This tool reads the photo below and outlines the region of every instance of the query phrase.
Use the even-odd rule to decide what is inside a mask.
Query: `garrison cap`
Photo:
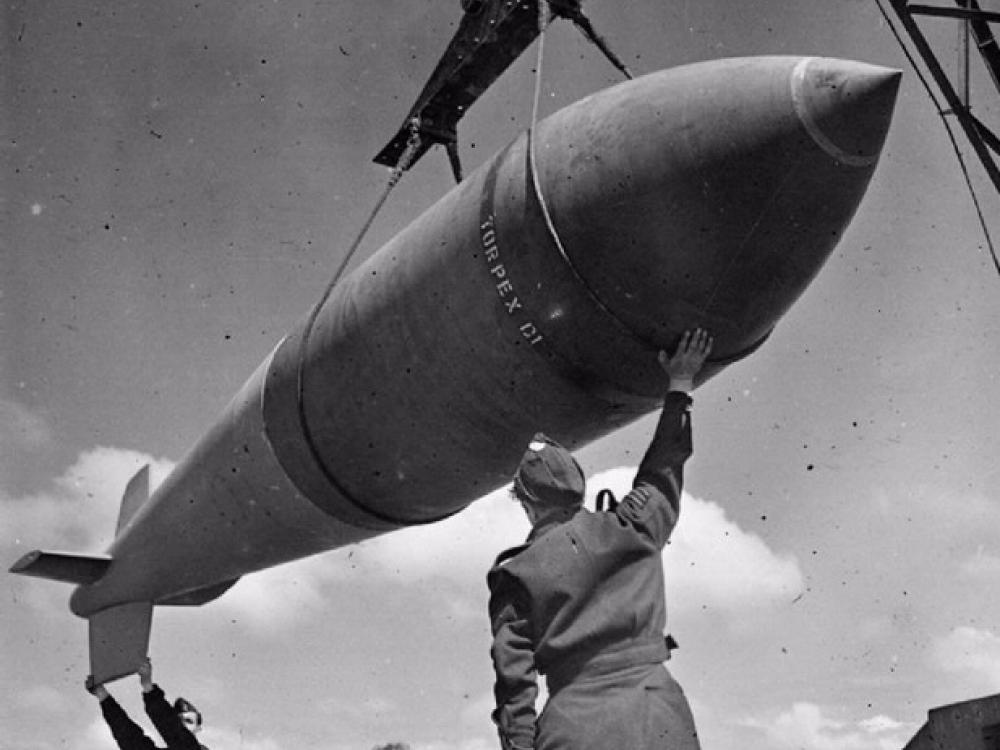
[[[536,433],[523,456],[514,478],[514,489],[519,498],[538,505],[570,508],[581,505],[584,499],[585,481],[583,471],[570,453],[559,444],[542,433]]]

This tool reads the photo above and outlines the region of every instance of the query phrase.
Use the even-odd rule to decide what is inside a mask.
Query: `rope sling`
[[[342,487],[323,461],[308,422],[305,406],[305,367],[308,354],[308,343],[320,311],[327,302],[391,192],[411,165],[420,150],[420,121],[415,118],[409,124],[408,142],[383,191],[355,239],[341,260],[317,303],[312,307],[298,343],[296,373],[296,401],[299,423],[312,460],[326,479],[350,503],[366,513],[384,522],[398,524],[399,520],[358,504]],[[546,26],[553,16],[548,0],[538,0],[539,43],[531,126],[528,132],[529,151],[533,151],[533,134],[537,120],[544,49],[544,34]],[[632,75],[595,32],[591,22],[577,9],[566,14],[628,79]],[[569,262],[564,249],[558,237],[539,187],[533,152],[531,158],[533,183],[550,233],[564,258]],[[415,525],[435,522],[442,519],[436,518],[418,522],[408,521],[409,525]]]

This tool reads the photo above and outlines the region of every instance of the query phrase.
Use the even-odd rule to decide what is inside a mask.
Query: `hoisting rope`
[[[882,0],[875,0],[877,6],[897,42],[923,86],[943,123],[948,137],[958,161],[968,189],[991,256],[996,270],[1000,275],[1000,263],[990,235],[988,226],[986,222],[968,170],[952,128],[947,119],[947,114],[939,102],[925,76],[924,76],[882,4]]]
[[[596,305],[625,333],[643,346],[657,352],[660,347],[637,334],[609,308],[590,286],[577,269],[566,250],[556,229],[543,193],[537,168],[537,162],[535,149],[539,102],[543,69],[545,29],[550,18],[548,0],[538,0],[538,14],[539,33],[535,75],[535,83],[530,126],[527,132],[527,147],[533,191],[539,204],[550,237],[567,266],[577,281]]]
[[[543,74],[545,30],[550,19],[549,0],[538,0],[538,20],[539,32],[535,72],[535,81],[530,126],[527,133],[528,145],[528,154],[533,188],[541,209],[549,234],[562,257],[579,280],[583,281],[570,259],[556,229],[540,186],[535,148],[539,103]]]
[[[415,118],[409,122],[410,135],[406,147],[397,164],[392,170],[386,187],[354,241],[341,261],[320,299],[312,309],[304,329],[300,347],[298,374],[300,401],[301,406],[302,377],[306,345],[309,335],[321,308],[325,304],[377,215],[383,206],[389,194],[399,181],[402,175],[411,164],[420,146],[419,120]]]
[[[347,266],[392,190],[398,183],[402,175],[411,165],[420,147],[419,120],[415,118],[409,122],[409,137],[406,147],[397,164],[392,170],[387,184],[365,223],[340,263],[318,302],[313,307],[304,326],[298,345],[296,379],[296,399],[299,422],[312,459],[329,483],[339,491],[349,503],[358,505],[342,487],[337,479],[332,475],[321,457],[308,423],[304,403],[305,383],[305,365],[309,339],[319,313],[328,300]],[[361,508],[364,512],[381,520],[398,524],[397,520],[368,508]]]
[[[338,266],[319,300],[312,308],[303,329],[298,345],[296,379],[296,397],[299,422],[312,459],[329,483],[341,493],[348,502],[358,505],[331,473],[322,459],[309,426],[304,403],[305,385],[305,364],[308,352],[308,343],[317,318],[392,190],[415,159],[421,145],[419,119],[415,118],[409,122],[409,138],[405,149],[392,171],[386,187],[357,236]],[[531,127],[529,131],[529,158],[532,168],[533,183],[550,233],[568,264],[569,260],[557,235],[539,186],[533,151],[533,132],[537,121],[544,39],[544,31],[550,17],[548,0],[538,0],[539,35],[538,58]],[[589,21],[579,12],[570,17],[626,77],[631,78],[631,74],[596,33]],[[362,511],[381,520],[399,524],[398,520],[371,509],[358,506]],[[429,519],[428,523],[441,519]]]
[[[406,170],[410,167],[421,144],[420,133],[420,120],[415,117],[408,124],[410,134],[405,148],[396,166],[392,169],[387,185],[368,218],[336,270],[317,308],[321,307],[339,280],[341,275],[362,241],[377,215],[383,206],[389,194],[399,181]]]

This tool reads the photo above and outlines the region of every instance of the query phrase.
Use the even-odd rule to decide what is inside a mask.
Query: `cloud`
[[[684,494],[681,503],[681,517],[670,543],[663,554],[669,597],[675,609],[706,607],[731,614],[789,601],[803,589],[803,578],[795,557],[773,552],[760,537],[744,530],[727,518],[724,509],[716,503]],[[636,469],[620,467],[595,475],[588,483],[596,488],[609,486],[619,498],[629,490]]]
[[[761,731],[766,737],[768,747],[778,750],[800,750],[805,747],[811,750],[897,750],[902,747],[912,734],[904,725],[884,716],[873,717],[853,725],[828,717],[820,706],[806,702],[796,702],[790,709],[780,712],[767,720],[747,719],[740,723],[744,726]]]
[[[878,715],[859,722],[859,726],[868,732],[875,733],[896,731],[906,727],[906,725],[887,716],[883,715]]]
[[[322,590],[326,584],[337,579],[336,568],[325,554],[243,576],[236,585],[208,607],[240,622],[259,636],[282,637],[288,628],[322,613],[329,604]]]
[[[480,618],[485,574],[500,551],[523,541],[530,527],[521,509],[509,500],[506,490],[498,490],[451,518],[436,524],[399,530],[352,547],[247,576],[218,603],[262,635],[275,634],[324,607],[326,587],[360,581],[409,586],[440,582],[448,585],[434,588],[434,596],[447,598],[441,604],[459,618]],[[707,606],[731,615],[791,600],[803,588],[802,575],[794,558],[776,554],[758,537],[739,528],[717,504],[684,495],[681,522],[664,555],[670,598],[677,608]],[[621,466],[596,475],[587,482],[595,491],[608,486],[619,498],[629,490],[636,469]]]
[[[151,486],[158,484],[174,466],[171,462],[135,451],[104,447],[98,447],[80,454],[76,462],[52,482],[52,486],[38,493],[18,498],[0,497],[5,517],[5,533],[3,553],[7,555],[11,543],[22,552],[41,547],[93,553],[107,546],[113,538],[121,496],[129,479],[145,464],[151,464]]]
[[[326,608],[330,586],[356,583],[410,586],[434,583],[434,596],[455,618],[480,618],[485,575],[499,551],[522,541],[530,529],[521,509],[500,489],[450,519],[426,526],[409,528],[377,537],[361,544],[246,576],[214,605],[262,635],[274,635]],[[739,528],[716,503],[684,496],[681,522],[664,556],[671,596],[682,607],[708,607],[731,613],[790,599],[802,588],[802,577],[794,558],[773,553],[760,538]],[[152,463],[153,485],[167,475],[173,464],[135,451],[101,447],[82,453],[45,494],[7,501],[11,516],[10,535],[21,554],[37,546],[86,552],[102,550],[111,541],[121,493],[128,479],[145,463]],[[589,483],[594,488],[611,487],[620,498],[629,488],[636,469],[622,466],[594,476]]]
[[[480,607],[472,607],[461,592],[482,589],[485,574],[499,550],[522,541],[529,528],[521,510],[501,491],[472,504],[470,508],[439,524],[400,530],[351,547],[246,576],[216,604],[261,634],[276,633],[326,606],[326,587],[364,579],[404,585],[433,580],[450,582],[451,599],[443,604],[457,617],[481,617]],[[113,539],[121,495],[130,477],[146,463],[151,463],[151,485],[155,488],[173,468],[173,463],[137,451],[107,447],[97,447],[84,453],[43,491],[17,498],[0,495],[5,521],[5,535],[0,544],[0,554],[11,562],[32,549],[41,548],[89,553],[104,550]],[[25,598],[38,607],[64,609],[65,588],[54,585],[25,586]]]
[[[500,551],[524,540],[530,526],[518,505],[510,501],[505,490],[497,490],[446,521],[389,533],[346,549],[247,576],[218,602],[262,634],[273,634],[321,609],[327,597],[323,591],[330,585],[348,584],[353,580],[410,586],[445,581],[444,593],[435,588],[435,595],[448,597],[444,604],[457,617],[479,618],[485,574]],[[727,518],[719,505],[684,495],[682,521],[664,555],[671,597],[678,607],[711,607],[731,614],[790,600],[802,589],[802,575],[794,558],[773,553],[759,537],[744,531]],[[596,474],[588,483],[595,490],[609,486],[619,498],[629,490],[636,469],[621,467]]]
[[[33,494],[15,497],[0,494],[0,506],[3,510],[4,534],[0,541],[0,555],[9,565],[29,551],[40,548],[85,553],[100,553],[113,539],[121,497],[128,479],[146,463],[151,464],[151,486],[156,486],[172,468],[173,463],[135,451],[104,447],[98,447],[80,454],[75,462],[51,482],[50,486]],[[20,580],[12,584],[31,608],[45,610],[55,609],[64,614],[68,588],[60,584]]]
[[[214,605],[238,618],[259,635],[280,635],[285,628],[303,621],[328,607],[329,587],[356,585],[421,586],[433,583],[446,585],[433,587],[433,595],[439,599],[435,603],[457,619],[478,619],[483,617],[483,606],[480,600],[485,594],[485,576],[496,555],[505,548],[523,541],[529,528],[523,513],[515,503],[510,502],[505,491],[498,491],[474,503],[464,511],[440,523],[391,532],[356,545],[246,576]]]
[[[405,529],[375,539],[358,546],[359,561],[373,564],[383,576],[406,582],[435,577],[445,578],[462,585],[471,582],[480,587],[497,554],[506,548],[522,542],[529,531],[529,525],[520,507],[510,500],[505,489],[492,493],[451,518],[435,524]]]
[[[932,665],[943,672],[960,675],[963,680],[965,689],[969,690],[969,682],[977,682],[982,690],[991,692],[1000,689],[1000,638],[994,632],[960,625],[946,635],[937,639],[932,643],[930,657]]]

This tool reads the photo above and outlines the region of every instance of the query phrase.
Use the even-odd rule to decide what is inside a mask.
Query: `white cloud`
[[[680,521],[663,555],[669,595],[675,609],[708,607],[715,610],[732,613],[789,601],[804,588],[802,574],[793,556],[779,554],[771,550],[761,538],[742,529],[727,518],[724,509],[715,503],[683,494]],[[588,483],[595,488],[610,487],[619,498],[629,490],[636,469],[619,467],[594,476]]]
[[[101,446],[81,453],[76,462],[60,477],[56,480],[56,484],[67,492],[75,492],[96,498],[111,508],[116,518],[121,496],[129,479],[146,464],[150,464],[150,491],[154,491],[174,467],[174,462],[164,459],[156,459],[140,451]]]
[[[874,733],[887,732],[896,731],[905,728],[906,725],[887,716],[883,715],[879,715],[860,721],[859,726],[866,731]]]
[[[330,586],[355,583],[411,586],[443,581],[449,585],[433,594],[446,600],[437,603],[457,619],[480,619],[484,610],[478,599],[485,594],[485,576],[496,555],[505,548],[522,542],[530,528],[523,513],[503,490],[492,493],[451,518],[435,524],[403,529],[376,537],[362,543],[245,576],[234,588],[210,606],[237,617],[260,636],[281,635],[286,628],[323,611],[328,604],[328,590]]]
[[[1000,688],[1000,638],[993,632],[967,626],[955,627],[949,634],[935,640],[931,648],[931,660],[933,665],[944,672],[961,675],[965,689],[969,689],[969,681],[975,681],[983,691],[995,691]]]
[[[155,485],[171,470],[172,462],[159,460],[136,451],[99,447],[81,454],[75,463],[53,481],[52,489],[21,498],[3,498],[5,521],[5,545],[12,541],[24,551],[40,547],[86,552],[98,551],[112,542],[122,493],[130,477],[146,463],[151,464],[151,482]]]
[[[244,577],[217,605],[228,609],[261,634],[278,634],[284,628],[324,606],[324,587],[354,579],[404,585],[418,585],[432,581],[445,581],[448,600],[442,604],[457,617],[480,618],[485,575],[499,551],[523,541],[530,527],[519,505],[510,501],[505,489],[494,492],[453,517],[436,524],[399,530],[351,547]],[[803,589],[802,576],[794,557],[777,555],[759,537],[743,530],[727,518],[721,506],[685,495],[682,504],[682,520],[664,556],[670,596],[677,608],[708,606],[719,611],[734,613],[790,600]],[[620,498],[629,490],[636,469],[621,467],[597,474],[588,481],[593,493],[607,486]]]
[[[524,540],[529,527],[521,509],[500,489],[444,522],[385,534],[358,545],[248,575],[215,604],[261,634],[275,634],[323,609],[329,585],[375,580],[409,586],[432,582],[439,583],[435,595],[447,599],[442,603],[454,617],[480,617],[485,574],[499,551]],[[680,524],[664,556],[671,598],[681,607],[709,607],[731,613],[794,597],[803,584],[795,559],[772,552],[760,538],[737,527],[717,504],[685,496]],[[20,554],[37,546],[86,552],[99,551],[111,541],[121,493],[129,477],[145,463],[152,462],[153,485],[162,480],[173,466],[135,451],[99,447],[84,453],[55,483],[50,493],[8,502],[11,534]],[[636,469],[623,467],[595,475],[588,484],[595,489],[611,487],[620,498],[629,488]]]
[[[827,716],[821,707],[807,702],[796,702],[790,709],[765,720],[748,719],[741,722],[744,726],[761,731],[766,736],[767,746],[776,750],[897,750],[902,747],[912,734],[903,724],[883,716],[873,717],[853,725]]]
[[[243,576],[236,585],[217,600],[208,605],[213,611],[238,620],[241,624],[261,636],[280,636],[290,627],[322,613],[329,604],[322,588],[338,578],[339,565],[328,555],[320,555]]]
[[[529,527],[519,507],[508,500],[505,492],[496,492],[443,523],[405,529],[376,538],[368,542],[246,576],[217,604],[260,633],[273,633],[318,611],[325,604],[324,588],[332,583],[374,578],[403,585],[440,578],[452,584],[453,596],[445,605],[455,617],[480,617],[480,607],[473,607],[457,592],[482,588],[486,572],[499,550],[522,541]],[[103,551],[112,541],[122,492],[130,477],[146,463],[151,463],[151,486],[155,488],[173,468],[173,464],[136,451],[103,447],[84,452],[46,491],[20,498],[0,497],[4,508],[5,534],[0,546],[0,554],[11,562],[30,550],[40,548],[89,553]],[[57,584],[34,583],[24,587],[25,597],[35,607],[64,609],[67,590]]]
[[[327,607],[329,586],[356,583],[413,586],[442,580],[449,585],[433,594],[446,600],[437,603],[459,620],[483,617],[483,605],[477,600],[485,594],[485,576],[495,557],[503,548],[522,542],[529,528],[523,513],[517,505],[509,501],[505,492],[495,492],[449,519],[433,525],[403,529],[374,538],[363,543],[247,575],[213,606],[237,617],[259,635],[278,635],[295,623],[303,621]]]
[[[384,576],[408,582],[431,577],[443,577],[460,584],[471,583],[480,587],[497,554],[507,547],[523,542],[530,528],[521,508],[509,499],[506,490],[499,490],[475,502],[457,515],[436,524],[405,529],[373,539],[358,546],[359,562],[374,564]]]

